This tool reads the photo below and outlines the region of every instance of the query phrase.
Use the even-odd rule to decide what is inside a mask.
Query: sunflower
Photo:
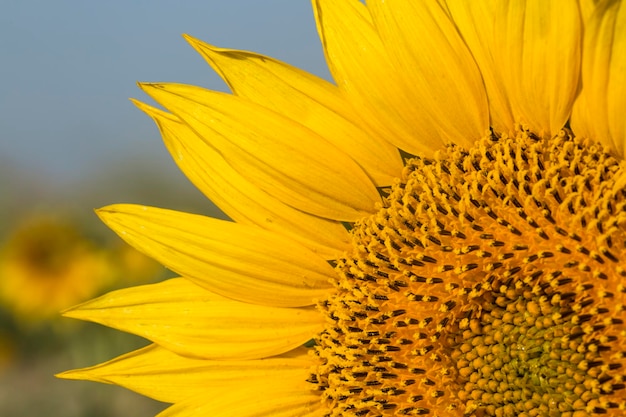
[[[56,317],[59,311],[98,293],[111,280],[111,269],[103,251],[96,247],[94,243],[83,235],[77,226],[60,217],[31,215],[13,228],[0,247],[0,305],[4,306],[20,324],[31,325]]]
[[[137,103],[156,122],[171,154],[190,180],[235,222],[142,206],[114,205],[99,210],[100,218],[125,240],[181,276],[162,283],[116,291],[66,312],[67,316],[92,321],[147,337],[153,344],[97,366],[63,373],[61,377],[114,383],[173,405],[159,417],[224,416],[557,416],[626,415],[625,353],[626,151],[626,9],[619,1],[565,0],[491,1],[313,0],[313,8],[334,85],[271,58],[249,52],[217,48],[187,36],[189,42],[226,81],[234,94],[224,94],[181,84],[140,84],[141,89],[168,111]]]

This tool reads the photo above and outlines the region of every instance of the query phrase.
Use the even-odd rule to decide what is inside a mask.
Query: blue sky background
[[[186,33],[219,46],[251,50],[273,56],[326,78],[328,74],[316,30],[310,2],[306,0],[194,0],[190,1],[138,0],[89,1],[85,0],[3,0],[0,4],[0,147],[0,193],[18,193],[31,188],[40,190],[42,200],[54,195],[60,198],[70,198],[77,190],[94,189],[107,180],[120,183],[141,183],[142,179],[134,177],[135,168],[164,177],[185,187],[184,179],[168,156],[153,123],[130,103],[129,97],[147,99],[136,87],[136,81],[170,81],[188,83],[225,91],[225,85],[180,35]],[[117,200],[114,190],[106,193],[107,203],[133,198],[131,194],[121,195]],[[98,199],[92,199],[95,205],[101,204]]]

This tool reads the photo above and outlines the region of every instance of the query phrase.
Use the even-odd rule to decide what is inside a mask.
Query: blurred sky
[[[123,187],[146,179],[134,178],[135,167],[155,173],[177,183],[184,179],[167,154],[153,123],[130,103],[129,97],[147,99],[136,87],[136,81],[170,81],[188,83],[225,91],[225,85],[180,35],[186,33],[218,46],[251,50],[272,56],[326,78],[328,74],[316,30],[310,0],[189,0],[185,1],[143,0],[90,1],[86,0],[0,0],[0,198],[9,199],[25,190],[32,195],[40,194],[40,199],[61,198],[72,199],[75,192],[100,194],[96,187],[107,178]],[[118,201],[114,192],[106,195],[110,203]],[[118,198],[132,199],[128,193]],[[97,197],[92,204],[101,204]]]

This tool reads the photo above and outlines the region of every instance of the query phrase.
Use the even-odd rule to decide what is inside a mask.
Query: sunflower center
[[[626,167],[593,142],[574,138],[564,131],[553,139],[542,139],[522,131],[516,138],[488,136],[468,150],[451,145],[433,159],[409,158],[401,180],[392,187],[378,213],[357,223],[352,231],[354,250],[347,258],[337,260],[338,277],[334,294],[318,306],[328,317],[327,329],[319,336],[315,350],[321,362],[312,375],[332,416],[428,415],[435,416],[584,416],[626,409],[624,385],[626,341],[624,267],[626,252],[626,192],[615,184]]]

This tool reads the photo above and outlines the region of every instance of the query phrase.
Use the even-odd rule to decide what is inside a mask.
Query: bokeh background
[[[159,206],[220,217],[220,212],[187,182],[168,155],[151,120],[130,104],[129,96],[149,101],[135,86],[136,81],[169,81],[193,84],[220,91],[228,91],[222,81],[180,36],[184,32],[218,46],[251,50],[277,58],[329,79],[308,0],[188,0],[183,2],[158,0],[95,1],[81,0],[0,0],[0,417],[39,415],[71,417],[152,416],[166,406],[113,386],[55,379],[52,374],[71,368],[93,365],[148,343],[144,340],[96,325],[62,318],[58,311],[114,289],[154,282],[174,275],[130,248],[98,221],[92,209],[113,203],[128,202]]]

